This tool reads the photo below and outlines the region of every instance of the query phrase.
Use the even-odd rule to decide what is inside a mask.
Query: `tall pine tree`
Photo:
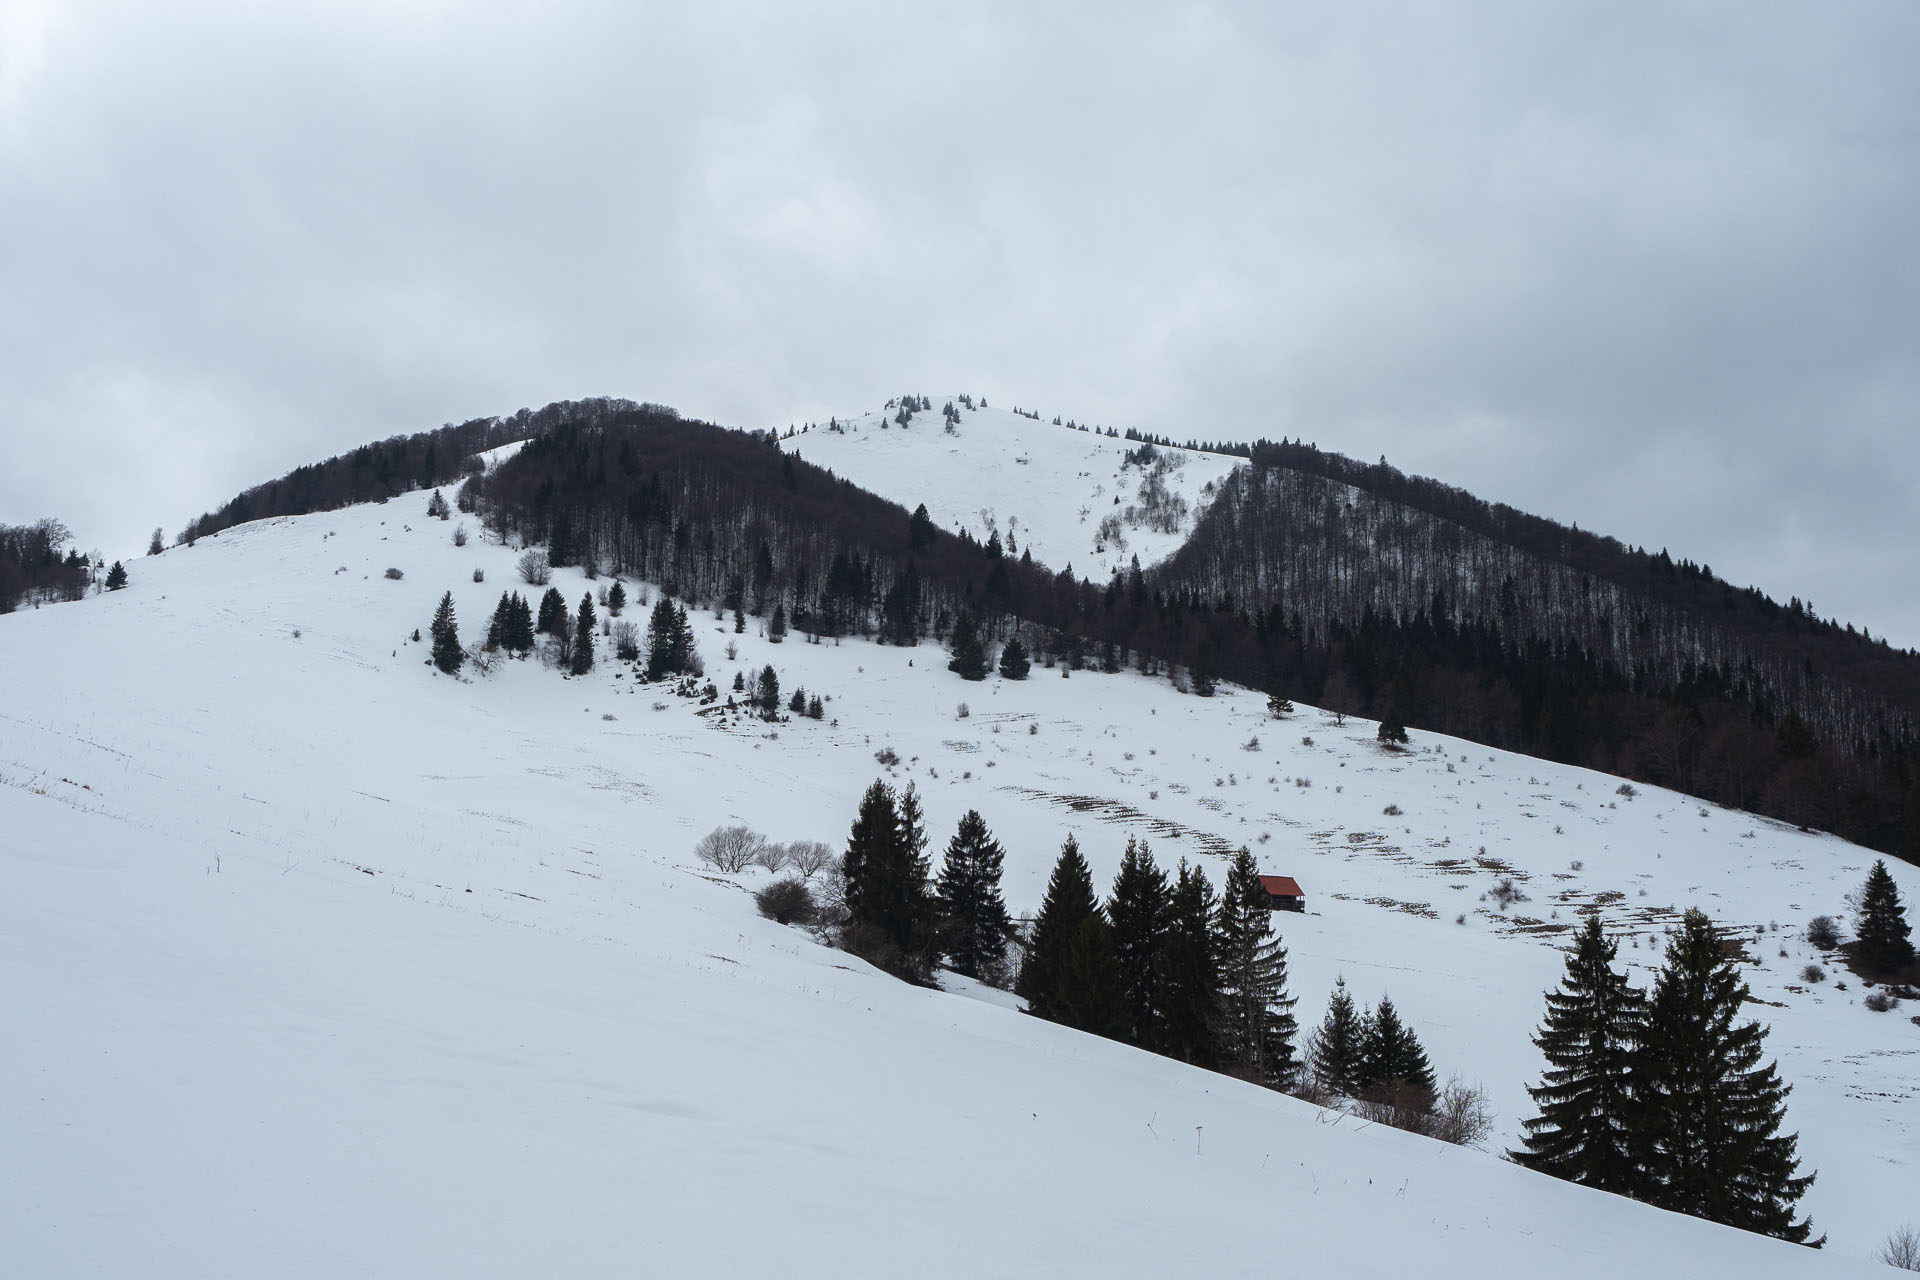
[[[1158,1005],[1154,1041],[1157,1051],[1210,1070],[1217,1063],[1221,987],[1213,921],[1215,895],[1203,872],[1181,860],[1169,903],[1168,927],[1158,958]]]
[[[449,675],[459,671],[464,662],[465,656],[459,643],[451,594],[447,592],[438,606],[431,624],[432,646],[432,661],[439,670]]]
[[[1416,1096],[1412,1103],[1421,1110],[1430,1103],[1435,1089],[1435,1082],[1428,1058],[1414,1033],[1401,1020],[1389,997],[1383,994],[1378,1006],[1365,1021],[1361,1042],[1359,1092],[1377,1091],[1406,1101],[1409,1091]]]
[[[1314,1038],[1309,1068],[1315,1082],[1322,1088],[1336,1095],[1350,1097],[1359,1092],[1363,1073],[1362,1053],[1366,1026],[1341,976],[1337,977],[1327,1013]]]
[[[1277,1088],[1290,1084],[1294,1073],[1295,999],[1287,994],[1287,951],[1272,927],[1270,896],[1262,885],[1251,852],[1243,846],[1235,855],[1224,881],[1216,919],[1221,988],[1219,1042],[1223,1065],[1253,1080]]]
[[[1123,1037],[1131,1043],[1151,1048],[1156,1005],[1157,960],[1170,908],[1170,894],[1166,874],[1155,865],[1149,846],[1130,837],[1105,910],[1112,927],[1116,959],[1120,970],[1125,1018]]]
[[[1797,1135],[1780,1135],[1789,1088],[1779,1080],[1774,1063],[1761,1064],[1765,1029],[1758,1022],[1737,1022],[1750,993],[1705,913],[1693,908],[1684,915],[1649,997],[1645,1027],[1632,1069],[1637,1117],[1633,1146],[1636,1174],[1632,1195],[1657,1206],[1802,1244],[1808,1240],[1811,1222],[1794,1218],[1794,1206],[1814,1179],[1797,1173]]]
[[[1112,928],[1097,905],[1080,923],[1068,945],[1056,980],[1052,1000],[1054,1021],[1089,1033],[1114,1038],[1121,1036],[1125,1019],[1121,975],[1115,955]]]
[[[930,972],[933,914],[924,852],[926,839],[918,797],[912,786],[898,796],[883,781],[876,780],[865,793],[853,824],[843,864],[848,922],[843,940],[850,949],[891,972],[911,980],[924,981]]]
[[[978,980],[996,983],[1003,979],[1005,948],[1009,921],[1000,888],[1004,852],[976,810],[969,810],[962,818],[946,850],[944,862],[935,886],[942,922],[942,947],[954,971]]]
[[[1631,1136],[1634,1107],[1629,1075],[1645,1012],[1645,995],[1630,984],[1625,973],[1613,970],[1618,945],[1606,937],[1598,917],[1589,917],[1566,961],[1566,973],[1559,990],[1548,993],[1546,1018],[1534,1041],[1548,1061],[1540,1086],[1528,1089],[1541,1113],[1525,1122],[1524,1149],[1512,1153],[1512,1159],[1528,1168],[1601,1190],[1630,1194],[1635,1185]]]
[[[1862,889],[1855,952],[1857,958],[1867,970],[1883,973],[1898,973],[1913,963],[1916,954],[1910,939],[1910,930],[1896,885],[1883,860],[1877,860]]]
[[[971,681],[983,680],[990,671],[984,647],[979,637],[977,626],[970,611],[963,608],[952,630],[950,670]]]
[[[1069,949],[1083,922],[1098,910],[1090,870],[1073,837],[1069,836],[1057,861],[1033,931],[1029,949],[1021,969],[1015,992],[1026,1000],[1030,1013],[1053,1021],[1057,1016],[1056,992]]]
[[[578,609],[577,621],[572,639],[570,672],[576,676],[585,675],[591,671],[594,663],[595,632],[596,620],[593,600],[590,593],[583,596]]]

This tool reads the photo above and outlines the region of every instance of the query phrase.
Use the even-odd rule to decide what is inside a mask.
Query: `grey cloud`
[[[1693,559],[1920,645],[1910,548],[1919,544],[1920,291],[1912,227],[1920,224],[1920,17],[1909,6],[1595,5],[982,6],[937,13],[907,6],[166,6],[38,7],[0,37],[0,434],[0,520],[54,513],[116,555],[260,478],[371,438],[565,396],[618,393],[749,426],[864,408],[901,389],[969,389],[1078,418],[1216,438],[1295,434]]]

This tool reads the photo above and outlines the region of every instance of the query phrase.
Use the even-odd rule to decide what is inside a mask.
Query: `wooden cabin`
[[[1293,877],[1272,875],[1261,875],[1259,879],[1268,896],[1270,910],[1286,910],[1304,912],[1305,908],[1304,892]]]

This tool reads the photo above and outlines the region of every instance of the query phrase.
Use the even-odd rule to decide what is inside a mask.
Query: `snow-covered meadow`
[[[1920,1027],[1799,979],[1808,917],[1837,912],[1872,860],[1857,847],[1616,780],[1416,733],[1412,752],[1382,754],[1368,722],[1268,717],[1261,695],[1181,696],[1163,680],[1036,668],[1028,682],[960,682],[937,647],[781,643],[698,614],[699,647],[719,688],[771,661],[783,684],[829,695],[827,722],[724,723],[608,661],[580,680],[526,662],[457,680],[435,674],[412,636],[449,588],[470,641],[513,576],[514,549],[452,538],[417,498],[244,527],[131,564],[128,591],[0,619],[0,1010],[5,1166],[0,1248],[11,1274],[1159,1275],[1808,1274],[1856,1271],[1892,1227],[1920,1216]],[[1511,1141],[1539,1064],[1528,1039],[1561,966],[1551,931],[1587,902],[1647,943],[1622,955],[1651,967],[1661,924],[1689,904],[1754,931],[1752,982],[1817,1184],[1803,1204],[1833,1243],[1819,1255],[1533,1176],[1486,1154],[1353,1123],[1288,1098],[1026,1018],[992,998],[909,989],[754,913],[748,887],[693,861],[696,837],[724,821],[838,844],[885,747],[924,795],[936,852],[965,808],[979,808],[1008,850],[1006,896],[1016,913],[1034,909],[1062,838],[1074,832],[1103,882],[1133,832],[1166,863],[1249,844],[1265,869],[1300,878],[1310,913],[1282,917],[1303,1023],[1317,1021],[1336,973],[1368,1004],[1388,990],[1441,1069],[1485,1084]],[[1021,517],[1037,558],[1055,561],[1044,511]],[[1503,911],[1483,895],[1505,877],[1528,896]],[[571,604],[595,585],[566,569],[554,577]],[[1083,448],[1100,438],[1018,419]],[[1920,875],[1895,867],[1906,900],[1920,899]]]

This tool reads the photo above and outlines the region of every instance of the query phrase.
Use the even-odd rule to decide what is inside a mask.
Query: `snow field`
[[[451,539],[417,499],[244,527],[133,564],[129,591],[0,620],[0,658],[16,674],[0,704],[0,1009],[7,1165],[0,1251],[26,1274],[787,1274],[1486,1274],[1811,1274],[1852,1269],[1912,1207],[1914,1028],[1824,987],[1792,993],[1805,945],[1773,946],[1840,901],[1871,861],[1858,849],[1647,789],[1627,802],[1606,778],[1414,734],[1423,752],[1382,756],[1362,722],[1269,721],[1256,694],[1185,698],[1157,679],[1037,670],[1025,684],[960,682],[936,647],[770,643],[696,612],[695,633],[716,685],[771,660],[783,682],[828,694],[830,723],[720,728],[609,662],[577,682],[524,662],[467,682],[435,675],[409,637],[449,588],[470,641],[513,576],[514,549]],[[1703,905],[1724,923],[1779,923],[1750,976],[1772,1031],[1816,1185],[1805,1204],[1835,1243],[1821,1256],[1533,1177],[1492,1157],[1337,1119],[1301,1103],[1010,1013],[1005,1000],[912,990],[756,916],[742,886],[693,863],[692,841],[722,821],[838,844],[886,745],[925,796],[935,857],[962,811],[977,806],[1008,849],[1008,904],[1030,913],[1069,830],[1106,882],[1132,829],[1167,863],[1247,841],[1265,869],[1299,876],[1312,913],[1282,918],[1303,1022],[1317,1021],[1336,972],[1368,1003],[1389,989],[1440,1067],[1487,1083],[1510,1142],[1538,1064],[1528,1039],[1561,966],[1550,936],[1515,931],[1514,915],[1549,919],[1555,892],[1626,894],[1604,910],[1627,925],[1640,905]],[[1478,898],[1506,873],[1533,899],[1497,913]],[[556,572],[571,606],[590,584]],[[1365,900],[1429,904],[1434,919]]]

